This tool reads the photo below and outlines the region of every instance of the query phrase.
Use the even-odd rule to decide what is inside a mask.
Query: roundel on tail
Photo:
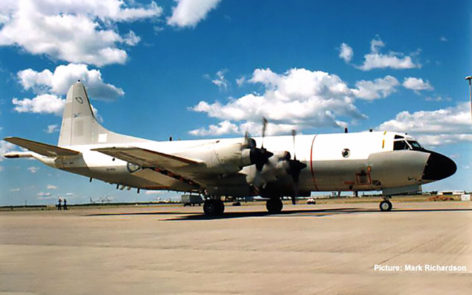
[[[78,103],[83,104],[83,102],[84,102],[82,97],[78,96],[76,97],[75,98],[75,99]]]

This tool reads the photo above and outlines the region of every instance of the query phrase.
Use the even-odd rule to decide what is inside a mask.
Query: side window
[[[394,144],[394,150],[404,150],[408,149],[408,146],[405,141],[401,140],[397,141],[395,141]]]

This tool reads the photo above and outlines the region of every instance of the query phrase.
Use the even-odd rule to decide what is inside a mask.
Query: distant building
[[[465,192],[464,190],[450,190],[448,191],[442,191],[438,192],[438,195],[445,195],[460,196],[466,193]]]

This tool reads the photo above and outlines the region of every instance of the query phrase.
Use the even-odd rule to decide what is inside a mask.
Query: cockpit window
[[[399,135],[395,135],[394,139],[396,140],[397,139],[404,139],[404,137]]]
[[[416,141],[408,141],[408,142],[413,149],[414,150],[421,150],[424,148]]]
[[[409,147],[407,143],[403,140],[399,140],[394,142],[394,150],[405,150],[409,149]]]
[[[408,140],[410,141],[401,140],[397,140],[395,141],[394,142],[394,150],[423,150],[423,147],[416,141]]]

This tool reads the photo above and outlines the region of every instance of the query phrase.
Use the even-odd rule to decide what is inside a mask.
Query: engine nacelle
[[[205,163],[207,169],[213,173],[229,174],[239,172],[243,167],[254,164],[251,160],[251,152],[254,149],[247,143],[247,139],[243,141],[235,143],[224,143],[217,141],[214,143],[195,148],[190,153],[190,159],[191,158],[200,160]],[[186,155],[188,158],[189,154],[186,151]]]

